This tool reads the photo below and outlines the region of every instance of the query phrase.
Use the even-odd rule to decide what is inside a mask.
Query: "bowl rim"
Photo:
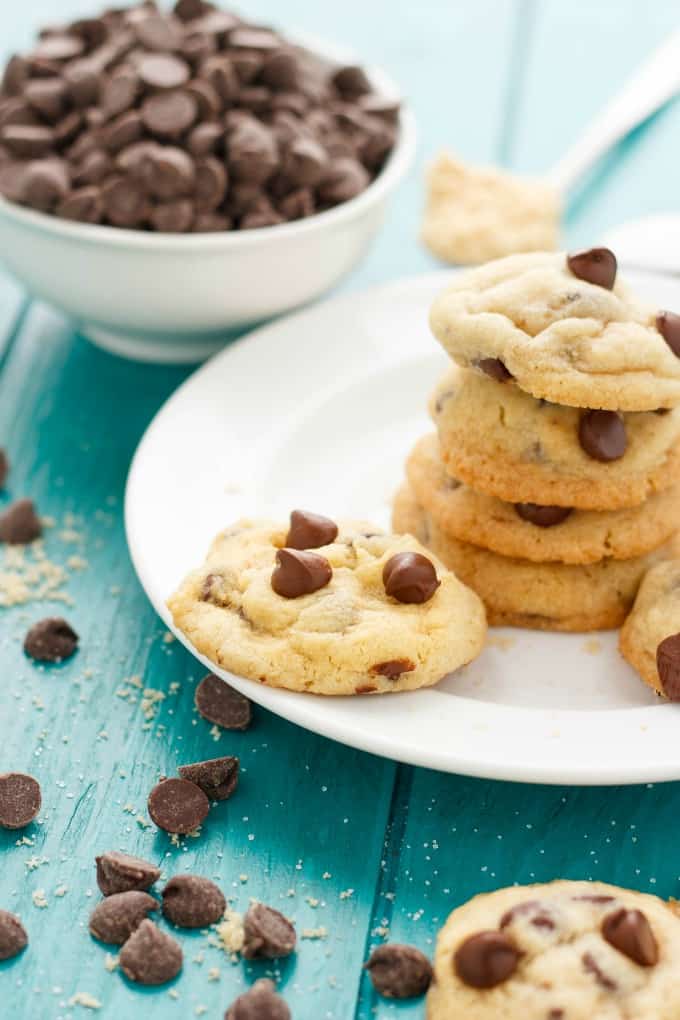
[[[397,185],[412,163],[416,146],[416,124],[412,109],[400,97],[400,91],[392,78],[380,68],[362,65],[376,89],[386,95],[400,98],[399,127],[397,142],[379,173],[362,193],[332,208],[305,218],[271,226],[241,231],[224,231],[187,233],[154,232],[97,224],[78,223],[34,210],[0,196],[0,215],[21,225],[70,240],[93,245],[108,244],[119,247],[133,247],[141,250],[183,252],[198,248],[213,249],[237,249],[254,247],[266,240],[271,243],[283,243],[357,217]],[[351,62],[357,59],[351,53],[304,32],[286,33],[295,42],[332,61]]]

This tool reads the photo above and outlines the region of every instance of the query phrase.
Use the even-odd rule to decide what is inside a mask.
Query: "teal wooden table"
[[[98,894],[94,879],[94,853],[117,847],[155,860],[169,875],[185,869],[217,878],[237,910],[255,896],[287,912],[303,934],[297,955],[275,971],[296,1020],[423,1016],[423,1003],[396,1005],[377,999],[360,969],[372,945],[390,937],[431,951],[436,930],[451,908],[477,891],[560,876],[603,879],[668,896],[680,894],[677,848],[680,788],[677,784],[601,790],[510,785],[435,774],[342,748],[258,710],[250,732],[215,736],[193,710],[193,688],[202,671],[178,645],[168,642],[132,571],[123,534],[122,497],[129,460],[147,423],[187,370],[122,362],[92,348],[60,315],[30,300],[13,282],[0,278],[0,445],[7,446],[13,466],[5,500],[27,495],[54,521],[45,543],[49,560],[63,567],[64,576],[44,568],[40,583],[72,602],[64,610],[82,637],[79,655],[61,668],[35,668],[22,655],[21,642],[28,624],[56,606],[37,602],[0,609],[0,768],[33,772],[42,783],[44,806],[39,821],[23,833],[0,833],[0,906],[20,913],[31,936],[28,952],[0,969],[1,1015],[36,1020],[83,1016],[97,1003],[108,1018],[222,1017],[225,1007],[267,966],[234,963],[202,934],[181,936],[186,961],[183,974],[170,990],[141,991],[125,983],[104,950],[87,934],[87,918]],[[468,159],[495,161],[526,171],[546,169],[639,60],[676,25],[677,4],[667,0],[641,6],[637,1],[483,0],[319,4],[306,0],[252,0],[248,13],[335,39],[390,70],[412,101],[420,126],[420,158],[369,258],[345,286],[354,288],[431,268],[416,239],[424,162],[445,141]],[[612,155],[584,186],[567,222],[569,245],[594,241],[605,228],[630,217],[677,207],[680,107],[669,108]],[[204,836],[175,845],[147,823],[145,797],[159,775],[185,762],[230,753],[240,755],[244,777],[235,798],[220,806]],[[83,0],[28,0],[2,12],[3,45],[10,49],[28,44],[34,27],[89,9]]]

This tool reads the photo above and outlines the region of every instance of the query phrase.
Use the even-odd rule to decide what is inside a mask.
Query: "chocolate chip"
[[[178,49],[181,45],[183,33],[181,28],[173,18],[159,13],[153,13],[148,16],[135,22],[134,29],[138,40],[146,49],[154,51],[172,51]]]
[[[404,673],[412,671],[416,668],[415,663],[408,659],[395,659],[377,663],[370,668],[370,673],[383,676],[391,680],[395,680]]]
[[[0,541],[9,544],[27,544],[42,536],[42,523],[36,511],[34,503],[28,499],[20,499],[11,504],[0,516]]]
[[[581,414],[578,433],[579,443],[586,454],[593,459],[603,462],[610,462],[621,458],[625,453],[627,446],[627,438],[625,425],[623,419],[617,412],[604,410],[588,410]]]
[[[62,78],[47,78],[29,81],[23,94],[30,107],[44,120],[51,124],[59,120],[65,111],[65,106],[67,95],[67,84]]]
[[[328,560],[317,554],[301,550],[282,548],[276,552],[276,566],[271,577],[271,584],[274,591],[279,595],[286,598],[297,598],[314,592],[326,586],[332,578],[332,569]]]
[[[195,175],[195,186],[194,199],[197,209],[204,211],[213,211],[221,204],[226,194],[228,180],[226,171],[222,162],[212,156],[207,156],[196,162]]]
[[[294,54],[286,50],[281,50],[265,57],[259,75],[262,82],[273,89],[278,90],[294,90],[297,84],[299,70],[298,61]]]
[[[54,159],[33,160],[26,168],[23,179],[23,189],[22,200],[26,205],[43,212],[51,212],[69,193],[69,176],[65,165],[62,161]]]
[[[552,506],[547,506],[530,503],[516,503],[515,509],[519,517],[524,520],[539,527],[546,528],[555,526],[567,519],[572,512],[571,508]]]
[[[370,81],[361,67],[354,65],[348,65],[340,68],[333,74],[331,80],[333,84],[343,96],[357,97],[371,92],[371,86]]]
[[[170,202],[161,203],[153,207],[149,215],[149,221],[153,228],[159,232],[179,233],[191,230],[193,225],[195,212],[193,203],[187,199],[178,199]]]
[[[113,117],[130,109],[134,104],[140,88],[140,82],[137,73],[131,67],[123,67],[102,82],[100,99],[102,108],[107,116]]]
[[[76,35],[66,34],[52,34],[42,39],[33,52],[33,57],[47,61],[65,61],[80,56],[84,49],[83,40]]]
[[[321,515],[302,510],[293,510],[290,516],[290,525],[285,543],[286,547],[301,550],[318,548],[333,543],[338,536],[338,528],[334,521]]]
[[[365,966],[369,973],[374,987],[378,993],[387,998],[396,999],[407,999],[422,996],[427,990],[433,978],[432,966],[426,956],[416,948],[408,945],[394,944],[380,945],[374,950]]]
[[[666,637],[659,643],[656,653],[656,662],[658,675],[663,693],[672,701],[680,701],[680,633]]]
[[[370,182],[370,175],[358,160],[348,156],[334,159],[326,171],[323,178],[319,184],[317,192],[321,202],[332,206],[348,201],[364,191]]]
[[[32,659],[42,662],[59,663],[72,656],[78,647],[78,635],[66,620],[60,617],[48,617],[37,622],[28,631],[24,641],[24,651]]]
[[[150,53],[142,56],[137,63],[137,68],[141,81],[147,86],[154,89],[172,89],[180,87],[188,82],[190,75],[190,68],[186,62],[175,55],[158,53],[159,54]]]
[[[163,200],[170,200],[190,195],[193,191],[196,179],[195,165],[191,157],[180,148],[169,146],[164,146],[153,150],[150,156],[152,167],[152,172],[147,183],[151,194],[156,198]]]
[[[6,124],[0,131],[0,142],[14,155],[21,158],[30,159],[39,158],[47,155],[51,152],[54,141],[53,131],[49,127],[18,124]]]
[[[165,917],[176,926],[187,928],[203,928],[217,922],[223,915],[226,909],[226,900],[218,886],[207,878],[182,873],[170,879],[162,893],[162,910]]]
[[[31,775],[15,772],[0,774],[0,827],[10,829],[18,829],[28,826],[39,813],[42,801],[40,785]]]
[[[469,937],[459,946],[454,955],[454,967],[460,979],[469,986],[481,989],[489,989],[507,980],[516,970],[520,954],[511,940],[500,931],[484,931]]]
[[[250,701],[242,694],[234,689],[226,682],[214,674],[207,674],[202,680],[195,691],[195,703],[198,711],[202,717],[224,729],[231,730],[245,730],[250,726],[252,715],[252,707]]]
[[[171,980],[182,970],[183,956],[181,948],[175,939],[160,930],[146,918],[124,944],[119,956],[120,967],[126,977],[135,982],[145,985],[161,985]]]
[[[678,357],[680,357],[680,315],[666,310],[659,312],[656,318],[656,328],[661,334],[671,350]]]
[[[103,185],[101,195],[104,209],[109,222],[117,227],[134,228],[139,227],[147,220],[149,212],[148,200],[144,189],[141,184],[130,178],[119,178],[113,177]]]
[[[555,923],[553,919],[547,912],[540,902],[535,900],[521,902],[505,912],[502,916],[499,923],[499,928],[503,929],[510,925],[519,917],[527,917],[531,925],[536,928],[551,931],[555,929]]]
[[[184,90],[186,94],[192,97],[196,103],[198,118],[202,121],[217,117],[221,111],[222,107],[222,101],[220,96],[210,82],[202,79],[192,79],[186,86]]]
[[[0,89],[4,93],[9,96],[21,95],[29,76],[29,68],[27,63],[20,55],[14,54],[9,60],[5,68]]]
[[[420,553],[410,552],[402,552],[391,557],[384,565],[382,577],[386,594],[402,603],[413,604],[425,603],[431,599],[440,584],[434,565],[429,559]]]
[[[19,918],[10,912],[0,909],[0,962],[17,956],[28,944],[28,936]]]
[[[236,125],[228,129],[227,140],[227,160],[229,170],[236,180],[244,180],[250,183],[263,183],[273,174],[278,162],[277,144],[274,135],[267,127],[256,120],[248,118],[239,121]]]
[[[204,792],[195,784],[184,779],[169,778],[160,781],[152,790],[148,798],[148,812],[154,823],[160,828],[171,833],[187,834],[195,830],[203,821],[209,812],[210,804]]]
[[[513,378],[512,374],[508,370],[502,360],[498,358],[484,358],[475,360],[474,365],[491,378],[499,382],[505,382]]]
[[[238,784],[239,772],[239,758],[231,756],[227,756],[181,766],[178,770],[180,777],[194,783],[200,788],[211,801],[221,801],[226,800],[232,796]]]
[[[296,934],[292,923],[278,911],[261,903],[255,903],[250,906],[243,919],[244,933],[244,944],[241,952],[245,959],[272,959],[288,956],[294,951],[296,943]]]
[[[282,172],[292,185],[312,187],[316,186],[324,175],[328,160],[326,151],[314,138],[298,137],[291,142],[282,165]]]
[[[231,47],[258,50],[265,52],[278,49],[281,44],[280,38],[274,33],[268,30],[245,26],[234,31],[229,35],[229,43]]]
[[[0,447],[0,488],[3,487],[9,472],[9,461],[6,452]]]
[[[277,203],[277,208],[285,220],[295,220],[310,217],[315,211],[315,204],[313,191],[308,188],[300,188],[287,195]]]
[[[96,865],[97,883],[104,896],[110,896],[114,894],[132,891],[146,891],[157,881],[161,873],[159,868],[140,858],[117,851],[111,851],[96,857]]]
[[[122,945],[139,926],[149,913],[158,909],[158,901],[144,891],[131,890],[110,895],[97,904],[90,917],[89,924],[90,933],[99,940],[109,944]]]
[[[604,918],[601,928],[603,938],[618,951],[641,966],[648,967],[654,966],[658,961],[658,945],[650,925],[645,914],[636,909],[627,909],[623,908]]]
[[[129,110],[112,119],[100,132],[100,138],[103,146],[111,152],[115,153],[127,146],[142,139],[144,132],[144,123],[139,112],[135,110]]]
[[[162,139],[177,139],[194,124],[198,111],[197,101],[189,92],[179,90],[161,92],[147,98],[141,108],[141,115],[144,125],[151,134]]]
[[[201,77],[208,81],[223,104],[228,104],[234,101],[239,91],[239,82],[237,74],[231,59],[223,55],[214,55],[203,61],[200,67]]]
[[[205,122],[194,127],[189,134],[187,141],[187,148],[194,157],[206,156],[220,150],[224,137],[224,127],[216,122]]]
[[[582,955],[582,963],[585,970],[593,976],[599,985],[609,991],[615,991],[617,987],[616,982],[605,973],[600,966],[591,953],[587,952]]]
[[[103,206],[100,190],[94,186],[87,186],[73,191],[58,204],[56,211],[58,216],[65,219],[92,224],[101,222],[103,212]]]
[[[225,1020],[291,1020],[291,1014],[284,1000],[276,993],[274,983],[266,978],[261,978],[255,982],[249,990],[237,998],[228,1009],[225,1015]]]
[[[613,252],[609,248],[599,247],[581,251],[567,256],[567,266],[574,276],[589,283],[611,290],[615,282],[617,270],[617,261]]]

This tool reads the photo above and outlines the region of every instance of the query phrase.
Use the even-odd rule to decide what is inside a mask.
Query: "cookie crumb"
[[[99,1000],[88,992],[76,992],[69,1000],[69,1005],[72,1006],[79,1005],[87,1009],[96,1010],[100,1009],[102,1005]]]
[[[596,638],[589,638],[584,641],[582,647],[585,652],[590,655],[594,655],[599,654],[602,650],[602,644],[600,640]]]

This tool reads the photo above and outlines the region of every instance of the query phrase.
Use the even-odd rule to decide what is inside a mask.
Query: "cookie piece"
[[[514,626],[529,629],[580,632],[611,629],[620,626],[633,603],[640,581],[647,569],[668,551],[668,546],[643,556],[627,560],[604,560],[595,564],[576,565],[557,563],[536,563],[521,559],[506,557],[446,535],[417,501],[409,485],[404,485],[394,498],[393,525],[395,531],[413,534],[480,596],[486,605],[489,624],[497,626]]]
[[[680,984],[676,978],[680,954],[680,920],[667,904],[656,897],[597,882],[557,881],[543,885],[517,886],[479,895],[452,912],[438,936],[434,965],[435,977],[427,997],[427,1020],[456,1020],[463,1016],[476,1020],[584,1020],[591,1017],[613,1020],[630,1018],[672,1020],[680,1014]]]
[[[455,369],[445,375],[436,388],[430,402],[430,412],[439,433],[441,454],[447,470],[457,479],[505,501],[571,507],[594,510],[611,510],[638,505],[651,495],[680,481],[680,408],[666,413],[641,412],[622,415],[627,448],[619,458],[605,463],[588,454],[581,443],[580,428],[583,411],[534,399],[518,388],[470,371]]]
[[[620,632],[619,645],[621,653],[639,674],[645,682],[660,694],[674,701],[680,700],[680,559],[672,559],[656,565],[644,577],[632,610]]]
[[[628,559],[642,555],[666,543],[678,529],[677,508],[680,498],[680,484],[653,495],[642,505],[617,511],[594,511],[506,502],[472,489],[447,473],[441,460],[437,435],[431,434],[420,439],[409,456],[406,467],[408,480],[417,500],[446,535],[490,550],[503,555],[539,562],[553,561],[574,564],[594,563],[607,558]]]
[[[197,650],[232,673],[272,686],[329,695],[401,691],[431,685],[474,658],[480,652],[485,636],[485,614],[480,600],[412,538],[379,533],[370,525],[344,522],[334,542],[313,551],[329,565],[332,575],[324,587],[296,597],[280,596],[272,586],[272,576],[289,528],[269,522],[242,520],[215,538],[204,565],[190,574],[168,602],[175,624],[188,636]],[[417,553],[431,561],[440,582],[426,602],[403,602],[387,594],[382,570],[391,559],[401,553]]]
[[[487,360],[499,360],[519,387],[535,397],[575,407],[635,411],[651,410],[680,404],[680,359],[660,330],[668,331],[664,319],[657,324],[658,309],[640,303],[617,277],[611,289],[575,275],[564,252],[511,255],[459,275],[431,307],[430,322],[432,331],[450,356],[463,367],[475,367]]]

